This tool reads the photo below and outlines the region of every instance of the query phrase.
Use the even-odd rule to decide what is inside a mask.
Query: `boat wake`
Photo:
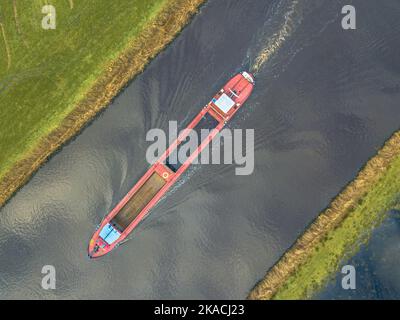
[[[310,0],[306,2],[298,0],[281,0],[272,5],[266,14],[267,19],[260,31],[256,36],[254,45],[250,46],[247,54],[246,61],[248,61],[249,69],[253,74],[258,75],[262,68],[268,66],[269,73],[276,74],[283,71],[298,53],[313,42],[327,27],[338,19],[339,12],[336,3],[332,1]],[[300,30],[300,26],[311,20],[308,16],[311,14],[318,18],[313,17],[314,25],[308,23],[306,27]],[[283,54],[276,55],[285,45],[290,47],[286,48]],[[290,44],[287,43],[290,39]]]
[[[274,55],[283,45],[301,23],[303,19],[302,10],[300,10],[300,5],[298,0],[292,1],[286,0],[282,0],[273,5],[268,11],[267,14],[268,18],[263,27],[261,34],[257,34],[257,42],[255,46],[250,46],[255,49],[256,54],[254,56],[251,51],[248,54],[248,59],[250,59],[250,71],[256,75],[268,60],[269,61]]]

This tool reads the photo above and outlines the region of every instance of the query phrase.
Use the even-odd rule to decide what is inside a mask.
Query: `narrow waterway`
[[[344,31],[341,27],[341,11],[344,1],[318,0],[291,1],[285,0],[210,0],[174,42],[151,63],[142,75],[138,76],[93,123],[42,167],[27,185],[22,188],[0,212],[0,298],[244,298],[256,283],[346,183],[354,178],[358,170],[400,125],[399,99],[400,47],[400,2],[389,0],[382,3],[372,0],[351,1],[357,7],[357,30]],[[255,129],[255,170],[251,176],[236,176],[234,165],[194,165],[132,235],[131,240],[106,257],[91,262],[87,257],[87,244],[96,226],[126,193],[147,169],[145,133],[152,128],[167,129],[169,119],[185,125],[232,75],[244,69],[250,69],[257,75],[255,92],[228,127]],[[57,290],[42,290],[42,265],[54,265],[57,273]]]

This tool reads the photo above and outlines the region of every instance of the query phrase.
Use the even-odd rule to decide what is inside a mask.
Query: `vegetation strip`
[[[80,130],[102,110],[106,107],[124,86],[135,76],[142,72],[147,63],[169,44],[188,22],[192,15],[196,13],[199,7],[206,0],[170,0],[165,2],[163,6],[152,20],[146,24],[142,31],[129,43],[123,51],[104,68],[104,72],[97,78],[80,100],[59,124],[48,134],[40,139],[30,151],[8,169],[5,174],[1,176],[0,185],[0,207],[17,191],[48,158],[66,142],[76,135]]]
[[[321,213],[303,234],[269,271],[264,278],[249,294],[249,299],[299,299],[310,298],[316,291],[322,287],[337,270],[343,260],[354,254],[358,247],[367,240],[373,228],[383,220],[389,210],[398,207],[400,191],[400,130],[390,138],[376,156],[370,159],[358,175],[333,201],[327,210]]]

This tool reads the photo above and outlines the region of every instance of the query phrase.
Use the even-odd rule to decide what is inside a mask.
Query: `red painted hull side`
[[[236,94],[231,97],[237,104],[227,113],[222,112],[213,102],[209,102],[190,123],[185,129],[181,131],[178,137],[168,148],[164,153],[148,170],[143,176],[115,207],[103,220],[98,228],[91,238],[88,249],[89,257],[94,258],[99,257],[104,255],[111,251],[121,243],[144,218],[151,209],[165,194],[186,170],[205,147],[209,144],[249,97],[254,87],[254,82],[251,82],[241,74],[238,74],[230,80],[227,83],[214,97],[216,99],[224,93],[229,94],[232,90]],[[140,212],[132,222],[121,234],[118,240],[109,245],[99,236],[100,232],[105,225],[111,221],[154,172],[157,172],[166,182],[163,186]],[[190,132],[199,122],[206,113],[212,115],[219,123],[202,142],[186,161],[182,164],[175,173],[163,163],[170,153],[174,151],[181,142],[184,141]],[[99,250],[98,245],[103,246]],[[97,245],[97,251],[94,250]]]

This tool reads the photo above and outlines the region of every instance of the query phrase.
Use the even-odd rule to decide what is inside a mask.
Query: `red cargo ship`
[[[144,218],[149,211],[171,187],[199,154],[207,146],[250,96],[254,86],[254,78],[249,72],[243,72],[231,78],[226,84],[200,112],[180,134],[164,153],[148,170],[129,192],[104,219],[90,240],[88,251],[90,259],[103,256],[118,246]],[[188,136],[191,130],[198,130],[200,129],[210,129],[210,133],[200,142],[196,150],[182,163],[175,161],[171,161],[173,155],[177,153],[180,145]]]

